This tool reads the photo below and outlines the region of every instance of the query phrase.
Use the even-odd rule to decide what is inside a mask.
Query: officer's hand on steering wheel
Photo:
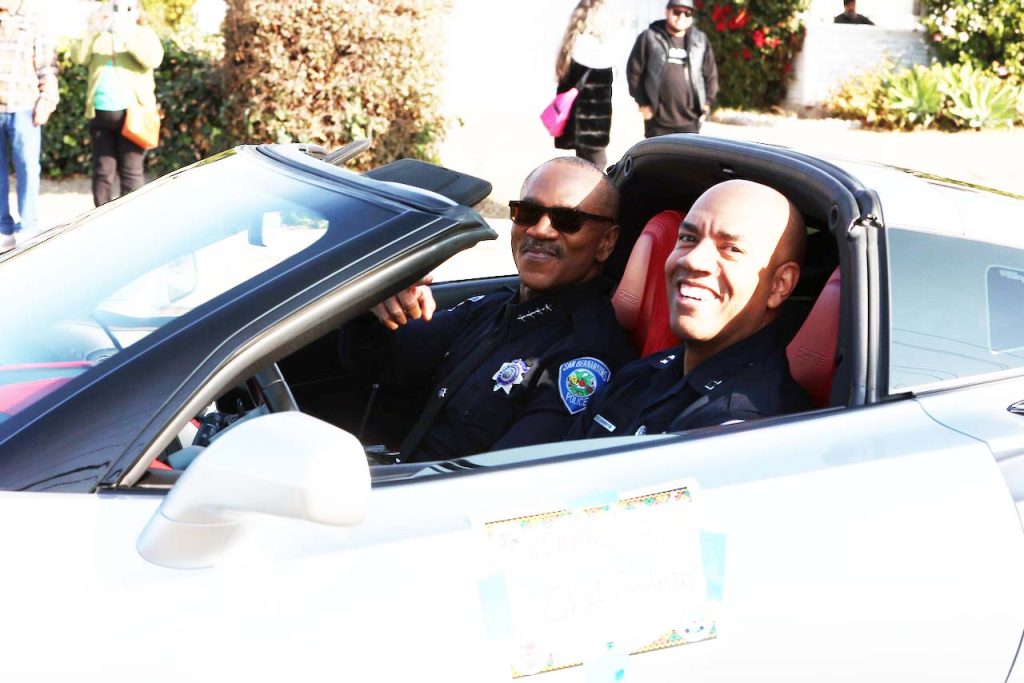
[[[418,282],[373,307],[371,311],[385,327],[391,330],[396,330],[410,320],[422,318],[427,321],[431,320],[432,316],[436,309],[436,303],[428,285],[432,283],[432,276],[428,275]]]

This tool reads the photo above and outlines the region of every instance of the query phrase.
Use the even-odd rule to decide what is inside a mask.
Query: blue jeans
[[[9,113],[0,112],[0,195],[3,199],[0,203],[0,235],[10,235],[20,230],[32,235],[36,230],[37,224],[40,179],[41,127],[34,125],[32,110]],[[9,210],[9,147],[13,157],[13,163],[17,180],[18,210],[20,222],[15,222]]]

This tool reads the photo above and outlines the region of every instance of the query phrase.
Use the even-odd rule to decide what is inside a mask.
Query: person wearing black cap
[[[646,137],[678,132],[697,133],[710,111],[718,91],[718,74],[712,47],[706,35],[693,25],[694,0],[669,0],[666,6],[666,19],[653,22],[637,37],[627,64],[627,78],[630,94],[637,103],[644,118]]]

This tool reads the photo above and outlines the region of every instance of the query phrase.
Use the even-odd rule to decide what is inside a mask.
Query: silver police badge
[[[493,375],[492,379],[496,381],[493,391],[504,390],[506,394],[510,394],[512,386],[523,383],[525,373],[529,371],[529,367],[521,358],[513,361],[503,363],[498,372]]]

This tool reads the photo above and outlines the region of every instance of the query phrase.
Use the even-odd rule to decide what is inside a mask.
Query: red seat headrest
[[[684,214],[674,210],[666,210],[657,214],[649,220],[633,248],[621,280],[612,298],[612,302],[620,325],[629,333],[632,343],[641,357],[676,345],[680,342],[672,333],[668,324],[668,311],[664,269],[667,258],[673,250]]]
[[[825,407],[830,404],[831,388],[836,366],[836,353],[839,323],[841,281],[839,268],[835,268],[803,324],[787,347],[787,353],[791,374],[796,382],[807,391],[816,407]]]

